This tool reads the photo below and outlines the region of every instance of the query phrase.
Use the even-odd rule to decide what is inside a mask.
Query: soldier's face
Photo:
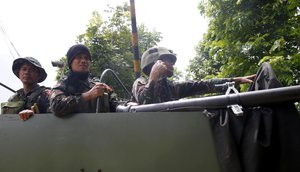
[[[71,64],[72,71],[77,72],[89,72],[90,63],[91,61],[90,62],[90,57],[88,55],[84,54],[81,53],[81,54],[76,55],[73,60]]]
[[[28,63],[24,63],[20,68],[19,73],[19,78],[23,84],[25,84],[29,85],[38,83],[39,77],[40,77],[38,68]]]

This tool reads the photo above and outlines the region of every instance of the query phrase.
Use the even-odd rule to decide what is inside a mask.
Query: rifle
[[[0,85],[11,91],[15,93],[16,91],[11,88],[0,82]]]

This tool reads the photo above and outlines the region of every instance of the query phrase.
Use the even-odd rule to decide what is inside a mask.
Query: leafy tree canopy
[[[189,75],[196,79],[219,77],[229,77],[250,75],[256,72],[260,64],[264,62],[269,62],[274,69],[280,81],[285,85],[290,85],[299,84],[300,74],[300,0],[271,0],[267,1],[255,0],[202,0],[199,4],[198,8],[201,14],[209,18],[209,27],[207,32],[197,46],[196,49],[197,54],[195,58],[190,61],[189,70]]]

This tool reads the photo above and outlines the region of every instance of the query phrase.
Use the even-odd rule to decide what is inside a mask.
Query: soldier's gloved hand
[[[19,112],[19,116],[21,119],[21,120],[25,121],[29,119],[32,115],[33,117],[34,112],[31,110],[27,109],[25,110],[21,110],[23,111]]]
[[[96,83],[95,86],[88,91],[82,94],[82,98],[85,100],[89,100],[94,99],[100,96],[103,96],[104,92],[112,92],[112,88],[107,85],[104,83]]]

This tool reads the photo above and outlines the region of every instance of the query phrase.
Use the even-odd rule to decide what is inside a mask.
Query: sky
[[[12,63],[16,58],[30,56],[38,59],[48,75],[47,79],[39,84],[51,87],[56,84],[55,77],[57,68],[52,66],[51,61],[55,61],[66,55],[67,50],[75,43],[77,35],[84,34],[89,21],[92,17],[92,11],[98,11],[101,16],[109,3],[112,6],[121,5],[126,1],[129,5],[131,0],[86,0],[82,1],[76,0],[53,0],[49,1],[33,0],[2,0],[0,8],[0,24],[4,30],[0,30],[0,82],[15,90],[21,89],[22,84],[18,78],[12,73]],[[178,60],[174,66],[184,73],[191,57],[195,56],[195,47],[207,30],[207,22],[205,18],[201,16],[197,8],[199,0],[176,1],[172,0],[135,0],[136,19],[137,25],[144,24],[151,31],[154,29],[162,34],[163,40],[157,45],[172,49],[177,55]],[[14,93],[0,85],[0,102],[5,102]]]

